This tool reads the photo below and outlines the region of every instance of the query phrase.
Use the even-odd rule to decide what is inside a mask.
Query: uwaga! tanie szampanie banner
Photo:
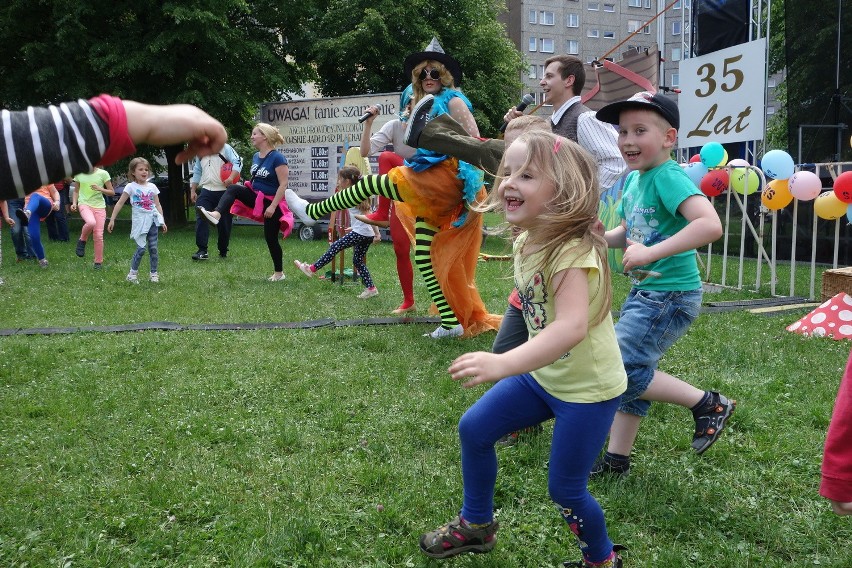
[[[322,199],[333,194],[338,169],[347,149],[360,146],[364,124],[357,122],[369,106],[378,105],[380,109],[379,115],[372,124],[372,133],[376,133],[387,122],[398,117],[399,93],[379,94],[332,98],[310,99],[265,103],[260,106],[261,120],[278,128],[284,139],[284,146],[278,149],[287,157],[289,165],[289,187],[305,198]]]

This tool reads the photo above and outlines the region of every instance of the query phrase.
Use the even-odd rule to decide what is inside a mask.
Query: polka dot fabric
[[[787,331],[801,334],[807,337],[828,337],[836,340],[845,339],[852,339],[852,298],[844,292],[840,292],[825,302],[801,319],[787,327]]]

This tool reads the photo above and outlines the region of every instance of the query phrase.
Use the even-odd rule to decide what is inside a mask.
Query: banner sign
[[[766,72],[766,38],[711,52],[706,55],[682,60],[679,66],[681,93],[678,98],[681,121],[679,133],[679,147],[699,147],[708,142],[730,143],[763,139],[765,116]]]
[[[357,122],[369,106],[378,105],[381,111],[373,122],[371,132],[375,133],[387,122],[398,117],[399,93],[378,94],[264,103],[260,105],[260,121],[268,123],[278,128],[284,139],[284,145],[278,148],[287,158],[289,165],[289,187],[305,198],[323,199],[332,195],[341,161],[348,148],[360,146],[364,124]]]

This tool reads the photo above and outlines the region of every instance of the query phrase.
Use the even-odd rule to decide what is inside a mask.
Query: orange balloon
[[[789,189],[787,179],[782,180],[776,179],[767,183],[761,194],[761,202],[768,210],[781,210],[792,202],[793,196]]]

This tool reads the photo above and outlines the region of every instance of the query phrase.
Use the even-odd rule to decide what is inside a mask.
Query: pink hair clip
[[[554,141],[553,152],[555,154],[557,154],[561,146],[562,140],[564,139],[560,136],[557,136],[557,138],[555,142]]]

